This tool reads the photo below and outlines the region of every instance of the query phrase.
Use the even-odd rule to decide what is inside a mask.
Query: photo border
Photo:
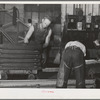
[[[49,100],[51,99],[60,100],[58,99],[63,100],[61,99],[65,100],[63,99],[67,100],[72,99],[76,100],[79,99],[85,100],[83,99],[100,99],[100,90],[98,89],[53,89],[47,88],[49,89],[41,88],[43,89],[37,88],[38,89],[30,88],[0,88],[0,99],[14,99],[12,100],[16,99],[14,100],[19,99],[19,100],[22,99],[27,100],[31,99],[29,100],[37,99],[39,100],[44,99]],[[73,4],[73,3],[77,4],[81,3],[83,4],[84,2],[84,4],[88,3],[90,4],[94,3],[92,4],[96,4],[100,3],[100,1],[98,0],[95,1],[91,0],[87,0],[89,1],[85,0],[84,1],[80,0],[78,1],[74,0],[76,1],[70,0],[71,1],[67,0],[61,0],[63,1],[58,0],[48,0],[50,1],[44,0],[46,1],[42,0],[34,0],[36,1],[31,0],[27,1],[28,0],[24,0],[25,1],[24,3],[27,4],[35,3],[36,4],[51,4],[49,3],[54,4]],[[0,0],[0,4],[23,4],[23,2],[23,0],[9,0],[6,1]]]

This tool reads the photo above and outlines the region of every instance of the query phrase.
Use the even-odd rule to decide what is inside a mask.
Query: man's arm
[[[84,56],[86,56],[86,47],[84,45],[83,50]]]
[[[34,31],[34,26],[32,25],[29,29],[24,39],[24,43],[28,43],[28,41]]]
[[[43,46],[43,48],[47,47],[49,45],[51,34],[52,36],[52,30],[50,29],[47,36],[45,40],[45,42]]]

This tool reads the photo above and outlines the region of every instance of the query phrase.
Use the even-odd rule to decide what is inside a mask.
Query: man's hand
[[[43,48],[45,48],[49,45],[45,43],[44,45],[43,43]]]
[[[47,36],[46,37],[44,45],[43,43],[43,48],[46,48],[49,44],[52,32],[52,30],[50,29]]]
[[[24,43],[29,43],[28,38],[24,38]]]
[[[61,37],[56,35],[54,37],[55,40],[61,42]]]
[[[94,44],[99,47],[100,45],[99,41],[97,40],[96,40],[92,42],[94,43]]]

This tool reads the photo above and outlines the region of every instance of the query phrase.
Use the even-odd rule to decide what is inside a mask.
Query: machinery
[[[85,59],[86,61],[86,78],[91,78],[98,77],[95,75],[100,74],[100,61],[96,60],[99,59],[100,55],[100,51],[99,47],[96,47],[94,43],[94,40],[96,40],[98,36],[100,29],[100,23],[99,25],[100,16],[93,16],[89,15],[85,16],[84,15],[80,16],[76,15],[68,15],[67,18],[66,23],[67,23],[65,27],[66,29],[67,30],[63,32],[62,41],[62,43],[63,45],[69,41],[78,40],[80,41],[86,46],[87,50],[87,55]],[[66,36],[66,40],[65,38]]]
[[[10,74],[14,74],[15,73],[20,74],[25,73],[23,74],[28,74],[28,79],[34,79],[38,78],[38,74],[40,70],[44,70],[47,68],[52,69],[56,68],[57,70],[55,70],[57,73],[59,66],[59,64],[54,64],[54,60],[58,52],[60,52],[62,48],[60,47],[69,41],[72,40],[78,40],[78,39],[85,45],[87,49],[86,64],[86,77],[88,77],[93,78],[96,74],[100,73],[100,69],[99,64],[100,66],[100,61],[97,61],[97,56],[100,56],[100,50],[95,46],[93,42],[97,37],[99,33],[100,26],[99,22],[100,18],[100,16],[95,16],[87,15],[89,16],[68,15],[66,19],[66,22],[64,28],[63,33],[61,33],[61,24],[60,20],[61,18],[60,16],[54,25],[52,31],[53,29],[53,34],[52,39],[50,43],[50,47],[48,49],[48,56],[46,64],[43,64],[42,61],[42,55],[40,51],[39,50],[40,46],[38,45],[37,47],[32,41],[27,45],[23,43],[23,40],[28,29],[27,25],[22,21],[20,20],[19,15],[18,9],[14,7],[13,9],[13,13],[12,15],[5,10],[0,11],[0,55],[0,73],[1,79],[6,79],[9,77],[6,75]],[[61,39],[61,41],[58,40]]]
[[[39,69],[40,70],[41,68],[41,64],[40,59],[41,61],[41,55],[39,50],[40,46],[36,46],[31,40],[30,43],[28,45],[23,43],[23,40],[25,36],[25,34],[28,30],[28,28],[26,24],[24,24],[24,22],[19,19],[18,14],[19,16],[18,9],[15,7],[13,7],[13,14],[11,14],[5,10],[0,11],[0,17],[1,15],[0,22],[0,54],[0,78],[3,79],[8,79],[8,74],[13,74],[15,73],[20,74],[25,73],[23,74],[28,74],[28,78],[31,79],[33,78],[34,79],[38,77],[36,76]]]
[[[8,11],[4,10],[1,10],[0,13],[0,48],[0,75],[1,79],[8,79],[8,74],[28,74],[28,79],[37,79],[39,71],[41,72],[42,69],[49,68],[57,67],[58,69],[58,64],[54,64],[53,62],[57,53],[60,51],[60,43],[58,40],[59,37],[61,37],[61,24],[59,19],[58,17],[55,21],[55,24],[53,28],[53,32],[54,36],[52,36],[52,40],[48,49],[48,54],[47,63],[45,64],[44,60],[43,62],[43,57],[40,51],[41,46],[39,45],[34,44],[34,42],[30,40],[31,41],[27,44],[24,43],[23,40],[29,28],[24,22],[20,20],[19,16],[19,12],[17,8],[15,7],[13,7],[13,12],[11,15]]]

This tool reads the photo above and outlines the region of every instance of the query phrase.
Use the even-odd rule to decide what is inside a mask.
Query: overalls
[[[32,40],[36,43],[43,45],[45,41],[45,39],[48,34],[48,28],[44,28],[46,29],[42,28],[42,30],[39,25],[41,24],[38,24],[34,26],[34,28],[33,39]]]
[[[48,56],[47,53],[47,48],[43,48],[43,45],[45,41],[46,37],[48,34],[48,32],[50,28],[48,28],[48,27],[44,29],[45,28],[41,29],[39,25],[41,24],[38,24],[34,26],[34,32],[32,37],[34,38],[32,39],[37,47],[37,45],[40,45],[41,48],[39,49],[41,53],[42,55],[43,53],[42,57],[42,61],[41,61],[43,65],[44,68],[44,64],[46,63],[48,57],[46,56]]]
[[[67,86],[68,80],[72,70],[74,70],[75,75],[76,79],[76,88],[85,88],[85,74],[84,70],[85,72],[84,66],[85,68],[85,62],[84,55],[82,51],[79,47],[75,46],[70,46],[68,47],[63,51],[61,60],[60,67],[58,73],[56,87],[59,88],[67,88]]]

